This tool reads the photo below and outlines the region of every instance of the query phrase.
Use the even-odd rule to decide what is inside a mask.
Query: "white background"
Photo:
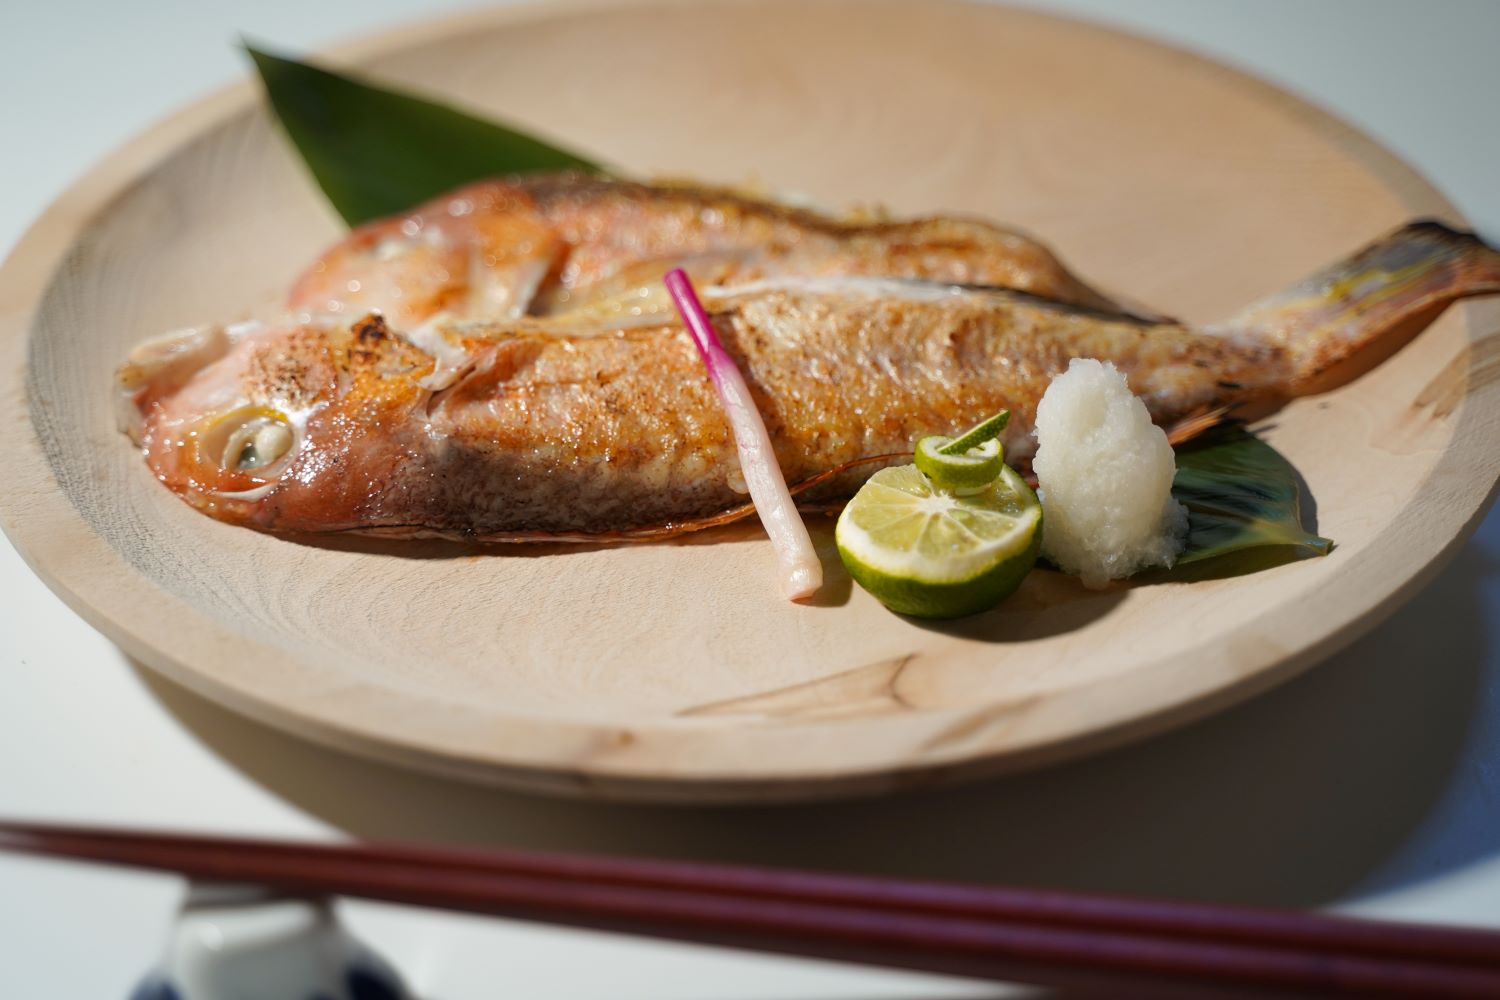
[[[146,674],[61,605],[0,540],[0,815],[327,837],[386,836],[746,861],[1348,910],[1414,919],[1500,925],[1500,515],[1493,516],[1434,584],[1383,626],[1310,674],[1251,704],[1145,745],[1043,773],[962,789],[880,801],[751,811],[600,807],[496,793],[409,775],[314,748],[236,718]],[[1041,6],[1092,16],[1187,45],[1261,74],[1338,113],[1396,150],[1438,185],[1493,243],[1500,239],[1500,3],[1231,0],[1062,0]],[[112,147],[172,110],[247,71],[233,44],[238,31],[295,52],[460,4],[409,0],[0,2],[0,248],[8,248],[47,203]],[[397,962],[423,996],[445,1000],[486,997],[713,998],[799,1000],[997,996],[992,987],[368,905],[344,908],[355,929]],[[167,877],[0,858],[0,997],[121,998],[159,948],[181,885]]]

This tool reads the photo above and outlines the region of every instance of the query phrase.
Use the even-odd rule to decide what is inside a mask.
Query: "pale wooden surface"
[[[1455,309],[1384,365],[1342,390],[1285,409],[1268,435],[1304,473],[1318,502],[1319,529],[1342,543],[1334,556],[1241,579],[1087,594],[1055,575],[1039,574],[1000,612],[938,631],[888,615],[837,573],[828,606],[798,608],[777,599],[760,541],[451,558],[308,547],[229,528],[196,515],[154,484],[111,425],[108,373],[130,343],[170,326],[235,315],[278,294],[295,266],[337,232],[331,217],[242,87],[181,115],[104,164],[45,215],[0,274],[6,446],[14,458],[12,490],[0,503],[8,533],[47,580],[131,653],[214,698],[309,736],[419,766],[548,788],[685,799],[787,797],[874,790],[1043,760],[1141,734],[1265,687],[1351,637],[1408,591],[1473,522],[1496,481],[1494,340],[1468,353],[1470,338],[1498,324],[1494,302]],[[847,6],[792,7],[684,7],[669,22],[626,9],[579,19],[566,11],[482,15],[346,50],[357,61],[380,53],[379,70],[548,131],[632,169],[736,180],[748,175],[831,202],[880,199],[896,211],[973,210],[1037,230],[1091,279],[1194,320],[1226,314],[1414,214],[1442,214],[1442,200],[1388,156],[1293,100],[1198,60],[1096,29],[1027,14],[954,5],[860,6],[861,33],[847,33]],[[19,382],[30,342],[30,384]]]

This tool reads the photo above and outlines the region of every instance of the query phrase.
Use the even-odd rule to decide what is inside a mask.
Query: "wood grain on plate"
[[[813,526],[830,577],[821,604],[797,607],[777,597],[770,548],[754,529],[641,547],[465,550],[433,545],[305,544],[229,527],[197,514],[155,483],[113,423],[111,369],[135,341],[170,328],[237,317],[280,296],[298,267],[338,234],[340,228],[245,84],[195,105],[114,154],[47,210],[0,271],[0,438],[12,470],[0,506],[6,532],[44,580],[131,655],[234,709],[327,743],[425,769],[534,788],[615,797],[727,802],[872,792],[1026,766],[1116,744],[1210,712],[1290,676],[1366,629],[1422,583],[1477,523],[1499,476],[1500,302],[1459,305],[1377,367],[1332,392],[1290,404],[1265,425],[1265,435],[1298,466],[1317,501],[1317,528],[1340,544],[1331,556],[1230,580],[1129,586],[1097,594],[1043,571],[995,613],[935,628],[892,616],[847,581],[824,522]],[[334,56],[555,136],[633,172],[758,181],[828,203],[881,202],[897,213],[972,211],[1036,231],[1092,281],[1193,321],[1221,317],[1418,214],[1457,220],[1449,204],[1400,162],[1337,122],[1262,83],[1164,46],[1036,13],[954,3],[751,2],[573,4],[470,14],[341,48]]]

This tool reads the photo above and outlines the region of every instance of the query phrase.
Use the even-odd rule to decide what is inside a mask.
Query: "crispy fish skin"
[[[442,389],[428,388],[436,360],[373,316],[357,321],[295,324],[246,332],[187,379],[180,355],[167,351],[160,381],[152,381],[149,357],[126,369],[147,460],[162,482],[214,517],[277,532],[346,531],[502,540],[620,536],[662,525],[689,525],[742,503],[733,438],[691,339],[676,323],[562,334],[525,326],[477,329],[458,337],[468,362]],[[908,451],[923,434],[951,433],[1004,406],[1014,413],[1005,438],[1008,461],[1026,466],[1036,404],[1051,378],[1078,356],[1111,361],[1123,371],[1158,423],[1256,397],[1297,395],[1322,371],[1407,318],[1463,296],[1500,292],[1500,256],[1470,235],[1422,222],[1408,227],[1217,327],[1198,329],[1060,303],[1013,291],[891,279],[801,278],[705,292],[717,330],[750,385],[788,481],[796,483],[865,456]],[[278,413],[297,433],[285,457],[264,469],[237,470],[216,442],[245,414]],[[828,489],[848,493],[873,467],[840,476]]]
[[[660,291],[661,277],[674,266],[684,266],[698,283],[726,284],[787,275],[882,275],[1014,288],[1069,302],[1107,309],[1112,301],[1075,278],[1047,248],[1024,234],[975,219],[951,217],[876,222],[841,219],[720,188],[635,182],[568,172],[489,181],[464,187],[402,216],[361,225],[312,264],[292,288],[291,310],[348,315],[349,319],[377,309],[400,331],[442,315],[455,320],[494,320],[582,311],[627,322],[634,316],[672,315],[670,301]]]

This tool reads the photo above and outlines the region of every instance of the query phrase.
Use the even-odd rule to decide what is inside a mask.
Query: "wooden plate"
[[[1286,406],[1265,430],[1311,485],[1320,530],[1340,542],[1333,555],[1235,579],[1086,591],[1054,573],[1037,573],[1001,610],[956,624],[927,628],[885,612],[841,573],[826,524],[815,529],[832,579],[822,606],[796,607],[776,597],[769,548],[754,530],[656,546],[471,552],[396,545],[314,547],[229,527],[197,514],[155,483],[113,423],[110,372],[132,343],[169,328],[234,317],[280,296],[299,265],[340,232],[336,222],[245,83],[190,108],[114,154],[43,214],[0,273],[0,442],[11,470],[0,499],[5,529],[36,571],[83,616],[137,658],[234,709],[327,743],[425,769],[533,788],[639,799],[757,800],[880,791],[1029,765],[1116,744],[1210,712],[1288,677],[1356,636],[1413,592],[1476,524],[1500,474],[1495,432],[1500,410],[1500,302],[1458,306],[1376,368],[1333,392]],[[466,15],[339,49],[335,58],[514,119],[644,175],[663,172],[731,182],[752,178],[829,203],[882,202],[898,213],[978,212],[1039,232],[1089,279],[1195,321],[1220,317],[1418,214],[1454,217],[1450,206],[1398,160],[1323,114],[1245,76],[1157,44],[1034,13],[961,3],[765,2],[554,6]]]

